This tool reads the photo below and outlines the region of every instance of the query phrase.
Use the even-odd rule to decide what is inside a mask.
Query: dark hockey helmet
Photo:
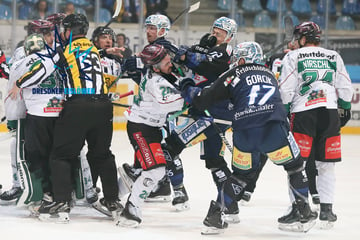
[[[106,34],[110,35],[112,37],[113,45],[115,42],[115,34],[113,30],[111,28],[107,27],[100,26],[98,27],[93,31],[92,38],[92,42],[94,42],[94,44],[97,40],[98,41],[99,36]]]
[[[140,57],[143,63],[147,66],[151,66],[159,63],[167,54],[167,52],[163,45],[156,44],[150,44],[146,46],[145,46],[141,53],[140,52]]]
[[[30,35],[34,33],[43,34],[49,33],[50,32],[54,30],[54,24],[51,22],[47,20],[44,20],[40,19],[38,20],[34,20],[30,22],[29,22],[27,26],[25,26],[25,30],[27,30],[28,35]]]
[[[24,42],[24,48],[26,55],[30,55],[31,54],[42,50],[45,49],[45,41],[42,34],[34,33],[28,36],[27,36]]]
[[[65,29],[71,29],[73,35],[86,35],[88,31],[89,27],[89,23],[87,18],[85,15],[77,13],[78,14],[71,14],[67,16],[63,19],[62,24],[63,25]]]
[[[60,26],[63,20],[66,16],[66,14],[64,13],[56,13],[49,15],[46,19],[46,20],[51,22],[56,26]]]
[[[293,34],[294,40],[298,40],[302,38],[301,37],[305,36],[306,38],[306,43],[319,43],[320,41],[321,30],[319,26],[315,23],[310,21],[308,22],[304,22],[296,26],[295,27]]]

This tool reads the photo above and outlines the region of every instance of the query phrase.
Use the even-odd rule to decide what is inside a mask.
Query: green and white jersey
[[[351,84],[351,80],[340,55],[335,51],[326,49],[319,47],[310,46],[301,48],[290,52],[286,54],[283,60],[279,83],[282,100],[284,104],[290,104],[290,113],[299,112],[321,107],[325,107],[328,109],[338,109],[338,100],[342,104],[341,108],[350,108],[350,105],[353,93],[353,89]]]

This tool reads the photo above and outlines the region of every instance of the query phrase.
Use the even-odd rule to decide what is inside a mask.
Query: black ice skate
[[[225,222],[235,224],[240,222],[239,214],[239,210],[237,201],[233,201],[230,205],[229,207],[225,208],[224,212],[225,214]]]
[[[228,223],[226,222],[225,221],[225,215],[219,203],[212,200],[206,217],[203,222],[203,223],[206,227],[201,232],[202,235],[210,235],[219,234],[224,232],[224,229],[228,227]]]
[[[292,205],[291,211],[286,215],[278,219],[279,225],[279,229],[284,231],[301,232],[308,232],[315,224],[315,220],[317,217],[317,213],[312,211],[311,210],[309,204],[302,199],[297,199]]]
[[[125,208],[118,218],[116,220],[116,226],[124,227],[128,227],[135,228],[141,223],[141,216],[140,209],[136,207],[129,201],[128,201],[125,206]]]
[[[128,164],[126,163],[125,163],[120,167],[118,167],[118,173],[121,180],[117,180],[122,183],[123,193],[123,195],[131,191],[133,185],[137,178],[141,175],[142,169],[138,169],[134,168]]]
[[[44,197],[38,210],[39,217],[38,215],[39,220],[49,222],[64,223],[68,223],[70,220],[69,216],[70,210],[70,203],[65,201],[61,201],[57,202],[53,201],[51,196],[46,196]]]
[[[177,211],[182,211],[191,209],[190,208],[189,203],[188,199],[189,200],[187,193],[184,186],[181,186],[181,187],[174,189],[174,197],[172,201],[172,205],[176,208]]]
[[[117,218],[123,210],[124,208],[120,202],[119,200],[112,201],[108,201],[104,199],[106,198],[101,198],[101,199],[97,201],[92,204],[92,207],[98,211],[109,217],[112,217],[113,219],[117,219]]]
[[[167,202],[171,201],[171,190],[170,181],[168,177],[166,176],[164,176],[164,178],[160,180],[158,184],[157,189],[153,190],[145,200],[145,202]]]
[[[98,199],[98,195],[97,188],[92,187],[88,189],[85,192],[86,201],[90,204],[91,204],[97,201]]]
[[[337,221],[337,215],[333,213],[332,208],[332,204],[321,203],[320,206],[320,213],[319,217],[320,223],[320,228],[323,229],[330,229],[334,226],[334,222]]]
[[[9,204],[14,203],[19,199],[23,192],[23,190],[19,187],[12,187],[12,188],[8,190],[3,192],[0,196],[0,201],[1,199],[2,204]]]

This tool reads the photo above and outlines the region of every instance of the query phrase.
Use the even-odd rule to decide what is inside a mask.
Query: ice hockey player
[[[144,171],[136,178],[124,209],[117,221],[117,226],[136,227],[141,223],[142,219],[141,208],[145,200],[158,183],[165,175],[166,160],[161,146],[161,142],[163,138],[161,128],[166,123],[167,113],[181,110],[184,103],[179,91],[167,80],[166,76],[172,72],[172,65],[170,56],[162,45],[156,44],[151,44],[144,47],[140,55],[142,61],[148,68],[146,75],[144,75],[139,85],[140,86],[138,95],[134,99],[134,103],[125,113],[128,120],[127,125],[127,131],[129,139],[135,151],[135,159]]]
[[[222,74],[210,87],[202,89],[195,87],[194,83],[187,79],[181,83],[183,95],[186,101],[191,102],[192,106],[203,111],[219,101],[230,99],[234,106],[234,112],[232,124],[233,136],[232,174],[221,185],[221,190],[218,194],[217,201],[211,201],[207,216],[203,222],[206,227],[202,234],[212,234],[222,232],[228,225],[223,218],[224,212],[232,203],[240,200],[248,181],[256,171],[260,161],[260,152],[265,153],[271,161],[284,168],[288,175],[290,186],[296,198],[295,203],[299,213],[298,223],[304,231],[308,231],[315,223],[317,213],[311,211],[308,201],[308,185],[303,165],[303,160],[300,155],[300,151],[289,129],[286,111],[281,100],[277,82],[272,72],[263,65],[259,64],[263,57],[261,46],[255,42],[246,42],[238,44],[235,48],[233,61],[239,65]]]
[[[283,65],[279,80],[280,91],[283,101],[291,115],[291,120],[292,131],[296,141],[300,148],[302,157],[307,160],[310,156],[310,152],[314,154],[315,162],[318,174],[316,185],[320,198],[320,210],[319,219],[323,228],[331,228],[338,217],[332,211],[335,192],[335,163],[341,161],[341,143],[340,128],[344,126],[351,117],[350,109],[353,92],[351,81],[347,72],[343,61],[341,57],[337,52],[320,47],[321,31],[320,27],[314,22],[304,22],[295,27],[293,38],[298,44],[300,48],[290,52],[283,58]],[[291,212],[283,217],[279,218],[279,223],[288,223],[294,220],[297,216],[297,205],[293,204]]]

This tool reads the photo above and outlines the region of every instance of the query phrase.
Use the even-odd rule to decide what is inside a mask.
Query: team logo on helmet
[[[254,42],[244,42],[237,45],[236,45],[233,51],[233,56],[232,61],[233,63],[238,62],[242,57],[245,61],[245,63],[254,63],[261,64],[262,62],[263,56],[263,52],[261,47],[258,43]]]
[[[26,55],[30,55],[31,54],[42,50],[45,49],[45,42],[43,36],[40,34],[35,33],[33,34],[32,34],[27,37],[26,38],[24,42],[24,47]]]
[[[167,35],[171,27],[170,21],[168,17],[164,15],[159,14],[155,14],[147,17],[145,21],[145,26],[150,25],[156,26],[157,30],[157,35],[158,37],[162,37]],[[161,35],[159,35],[159,32],[161,28],[165,29],[164,33]]]
[[[211,31],[215,27],[223,30],[226,31],[227,35],[225,39],[225,40],[229,39],[231,40],[235,37],[237,30],[237,26],[236,22],[232,19],[225,17],[220,17],[214,21]]]

